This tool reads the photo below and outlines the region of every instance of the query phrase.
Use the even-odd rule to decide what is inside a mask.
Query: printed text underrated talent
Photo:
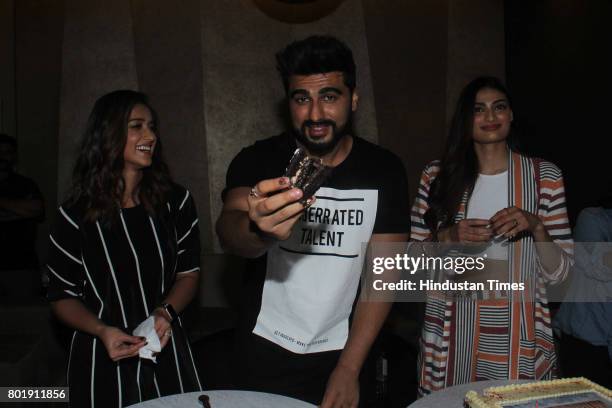
[[[436,270],[461,275],[470,271],[481,271],[485,269],[486,254],[481,257],[458,256],[436,257],[428,257],[423,254],[419,257],[413,257],[406,254],[397,254],[393,257],[372,257],[372,273],[379,275],[386,271],[392,271],[407,272],[413,275],[418,271],[427,271]],[[524,290],[524,282],[502,282],[496,279],[489,279],[483,282],[458,281],[454,279],[438,282],[430,279],[415,281],[404,279],[392,281],[385,281],[381,279],[375,279],[372,284],[375,291],[437,291],[482,291],[486,290],[497,291]]]

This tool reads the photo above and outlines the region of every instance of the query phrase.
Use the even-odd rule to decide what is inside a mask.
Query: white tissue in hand
[[[147,344],[141,348],[140,347],[139,354],[140,358],[145,358],[151,360],[156,363],[156,359],[153,354],[161,351],[161,345],[159,339],[155,330],[155,320],[154,316],[150,316],[150,317],[143,321],[134,329],[133,334],[135,336],[141,337],[145,337]]]

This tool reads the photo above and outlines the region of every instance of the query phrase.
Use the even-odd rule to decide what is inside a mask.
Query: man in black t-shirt
[[[38,261],[35,248],[36,230],[37,224],[42,220],[44,211],[42,197],[38,188],[33,181],[16,173],[14,167],[16,162],[17,144],[16,139],[4,134],[0,134],[0,273],[2,277],[0,285],[0,294],[11,294],[29,292],[35,287],[23,288],[10,287],[17,284],[17,278],[24,278],[13,275],[17,273],[21,274],[28,273],[38,268]],[[26,281],[35,276],[28,275]],[[12,276],[5,276],[8,272]]]
[[[223,248],[228,252],[249,258],[245,299],[238,329],[236,356],[239,388],[282,394],[326,407],[357,407],[359,397],[358,376],[365,359],[389,311],[390,303],[359,302],[356,297],[364,257],[362,243],[407,241],[409,226],[408,189],[403,165],[395,155],[352,134],[351,117],[358,104],[354,63],[350,49],[333,37],[314,36],[291,44],[277,54],[277,62],[286,92],[292,125],[288,133],[259,141],[241,151],[230,164],[223,196],[223,210],[217,222],[217,231]],[[303,147],[310,155],[319,157],[334,169],[314,198],[304,197],[301,190],[290,187],[288,179],[281,177],[296,146]]]

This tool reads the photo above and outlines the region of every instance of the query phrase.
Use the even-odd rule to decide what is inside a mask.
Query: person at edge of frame
[[[20,174],[16,171],[18,144],[16,139],[6,134],[0,134],[0,297],[20,298],[24,296],[31,297],[39,295],[41,290],[41,276],[39,270],[39,262],[36,250],[37,225],[44,221],[45,215],[43,197],[36,183],[32,180]]]

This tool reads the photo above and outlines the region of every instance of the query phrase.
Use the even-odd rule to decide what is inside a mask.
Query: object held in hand
[[[285,172],[284,176],[289,178],[290,182],[292,188],[298,188],[303,191],[303,195],[300,201],[303,205],[307,205],[309,197],[312,197],[330,175],[333,168],[325,165],[320,158],[309,157],[303,148],[297,148],[294,153]]]
[[[144,337],[146,341],[145,345],[139,349],[139,357],[151,360],[156,363],[156,359],[155,355],[161,351],[161,345],[156,331],[155,330],[155,316],[150,316],[142,322],[133,330],[132,335],[139,337]]]
[[[203,394],[199,396],[199,400],[202,404],[204,408],[211,408],[209,396],[205,394]]]

